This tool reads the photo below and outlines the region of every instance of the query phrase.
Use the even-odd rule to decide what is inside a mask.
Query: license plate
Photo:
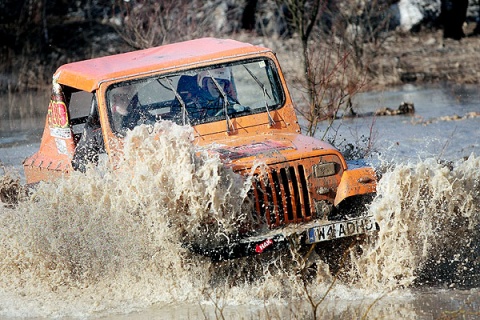
[[[338,222],[312,227],[307,230],[308,237],[306,241],[309,245],[310,244],[341,238],[371,232],[376,230],[376,224],[375,219],[371,216],[365,217]]]

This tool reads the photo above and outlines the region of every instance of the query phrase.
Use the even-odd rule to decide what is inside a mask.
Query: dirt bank
[[[443,39],[441,31],[431,31],[405,35],[397,34],[388,39],[385,45],[385,53],[369,66],[370,70],[376,75],[371,81],[372,87],[379,88],[407,83],[451,82],[457,84],[476,84],[480,82],[480,36],[469,36],[458,41],[449,39]]]
[[[363,90],[377,90],[407,83],[421,83],[451,82],[457,84],[475,84],[480,83],[480,36],[469,36],[458,41],[447,39],[443,39],[441,30],[427,30],[417,33],[392,33],[381,47],[379,55],[373,62],[367,65],[369,72],[369,81]],[[124,52],[132,50],[113,33],[107,33],[101,37],[89,43],[90,46],[82,51],[90,52],[90,55],[83,55],[75,50],[75,46],[66,44],[62,54],[56,55],[52,62],[48,62],[37,57],[27,56],[15,56],[19,63],[13,65],[23,65],[11,71],[3,70],[0,65],[0,91],[6,91],[9,86],[16,88],[49,90],[52,74],[60,65],[69,62],[100,56]],[[302,55],[298,39],[272,39],[268,37],[260,37],[247,33],[225,36],[238,40],[266,46],[272,48],[278,54],[288,81],[293,82],[302,78]],[[36,61],[33,67],[31,61]],[[110,43],[105,47],[105,42]]]
[[[363,87],[363,91],[380,90],[408,83],[416,84],[437,83],[445,82],[457,84],[480,84],[480,36],[472,36],[473,24],[471,32],[466,32],[468,36],[460,40],[443,39],[442,30],[426,30],[415,33],[408,33],[392,32],[377,52],[378,56],[371,63],[367,64],[368,72],[368,83]],[[258,38],[244,35],[237,37],[238,40],[260,44],[271,48],[277,52],[284,72],[291,88],[305,89],[295,80],[302,78],[301,73],[303,69],[299,40],[295,39],[280,39]]]

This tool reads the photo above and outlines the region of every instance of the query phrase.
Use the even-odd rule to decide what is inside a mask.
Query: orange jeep
[[[167,120],[193,127],[197,146],[207,146],[219,153],[225,164],[240,174],[249,174],[255,160],[261,159],[267,167],[266,171],[255,173],[250,194],[258,218],[264,224],[225,246],[213,248],[202,248],[188,243],[190,250],[210,256],[214,259],[225,259],[260,253],[282,247],[287,241],[282,228],[294,226],[303,244],[323,243],[327,245],[338,239],[362,235],[377,228],[373,217],[364,215],[366,211],[362,200],[373,197],[376,186],[376,175],[373,168],[348,164],[340,152],[326,142],[301,134],[292,100],[275,54],[269,49],[231,40],[205,38],[67,64],[59,67],[53,78],[53,89],[44,131],[39,151],[24,161],[25,178],[29,184],[62,176],[74,170],[84,171],[87,162],[94,162],[100,153],[106,153],[110,161],[117,162],[125,133],[136,126]],[[269,231],[265,233],[260,232],[266,225]]]

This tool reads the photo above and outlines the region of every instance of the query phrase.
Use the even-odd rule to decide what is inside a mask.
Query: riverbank
[[[468,36],[458,41],[450,39],[443,39],[442,30],[425,30],[417,33],[410,33],[392,32],[379,49],[378,56],[373,58],[371,63],[367,64],[367,80],[361,91],[365,92],[382,90],[406,84],[424,85],[446,83],[458,85],[465,84],[480,84],[480,78],[480,36]],[[272,46],[280,57],[286,74],[298,73],[302,68],[298,41],[288,39],[296,44],[279,44],[272,41]],[[291,48],[296,48],[296,52],[292,52]],[[467,36],[473,33],[467,32]]]
[[[372,88],[381,88],[409,83],[423,84],[425,83],[448,82],[455,84],[478,84],[480,80],[480,61],[479,56],[480,36],[469,36],[458,41],[449,39],[443,39],[441,30],[404,35],[395,34],[385,42],[385,53],[371,65],[370,69],[378,75],[372,79]]]

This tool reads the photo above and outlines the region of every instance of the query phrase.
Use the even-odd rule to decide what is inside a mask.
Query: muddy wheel
[[[360,245],[363,241],[365,237],[363,236],[358,236],[356,237],[352,237],[326,242],[321,244],[317,244],[315,249],[320,258],[329,266],[330,273],[334,276],[340,275],[342,271],[346,271],[350,269],[351,262],[350,259],[350,253],[353,252],[356,254],[361,254],[361,247]]]
[[[371,203],[373,199],[374,195],[372,194],[350,197],[342,201],[335,210],[332,211],[332,218],[341,219],[347,217],[353,218],[354,217],[358,217],[365,214],[368,210],[367,205]]]

